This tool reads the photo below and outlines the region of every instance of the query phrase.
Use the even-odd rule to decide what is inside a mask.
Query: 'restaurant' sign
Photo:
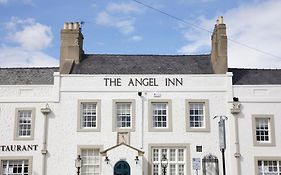
[[[16,152],[32,151],[37,151],[38,147],[38,145],[0,145],[0,151],[3,152],[14,152],[18,151]]]

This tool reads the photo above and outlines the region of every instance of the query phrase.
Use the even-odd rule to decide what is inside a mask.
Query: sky
[[[60,45],[60,31],[63,27],[64,22],[79,22],[83,21],[82,30],[84,37],[84,53],[121,54],[151,54],[178,55],[209,54],[211,50],[211,35],[218,16],[223,16],[227,27],[228,43],[228,66],[234,68],[281,68],[281,0],[137,0],[140,4],[133,0],[46,0],[0,0],[0,67],[53,67],[59,65]],[[145,4],[158,10],[152,9],[142,5],[141,3]]]

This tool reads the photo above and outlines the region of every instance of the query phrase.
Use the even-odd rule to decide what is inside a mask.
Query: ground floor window
[[[28,175],[29,173],[29,161],[27,160],[3,160],[1,161],[2,173],[0,174],[5,175]]]
[[[100,150],[98,149],[82,149],[81,152],[82,164],[81,175],[100,175],[100,158],[99,154]]]
[[[262,175],[277,175],[281,174],[281,161],[271,160],[258,160],[258,169],[259,173],[257,174]]]
[[[161,160],[163,157],[164,155],[168,160],[168,165],[166,169],[166,171],[167,175],[184,175],[187,173],[185,172],[186,166],[186,156],[185,158],[186,153],[186,149],[184,148],[177,148],[179,147],[173,148],[174,147],[161,148],[153,147],[152,150],[152,169],[153,175],[162,175],[163,173],[163,169],[161,166]]]

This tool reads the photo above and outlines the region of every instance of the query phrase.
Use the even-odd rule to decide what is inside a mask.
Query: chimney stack
[[[81,33],[81,29],[79,23],[77,22],[68,22],[64,23],[64,26],[61,32],[61,36],[60,57],[60,73],[63,74],[69,74],[71,70],[74,63],[77,64],[82,60],[82,57],[84,53],[83,48],[83,34]]]
[[[212,36],[212,42],[211,61],[213,69],[216,74],[224,74],[228,71],[227,56],[227,43],[226,26],[223,22],[223,18],[222,16],[218,17],[217,22],[214,29]]]

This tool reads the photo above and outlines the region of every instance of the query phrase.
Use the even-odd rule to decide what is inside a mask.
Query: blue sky
[[[50,0],[46,1],[32,0],[0,0],[0,67],[27,67],[58,66],[60,41],[60,31],[65,21],[85,21],[82,30],[84,37],[84,49],[86,53],[151,54],[201,54],[210,53],[210,39],[211,33],[198,29],[143,6],[131,0],[85,0],[79,1],[67,0]],[[229,67],[272,68],[281,68],[281,9],[281,0],[171,0],[138,0],[192,24],[197,25],[211,32],[218,16],[222,15],[227,26],[227,32],[230,40],[228,49],[229,55]]]

